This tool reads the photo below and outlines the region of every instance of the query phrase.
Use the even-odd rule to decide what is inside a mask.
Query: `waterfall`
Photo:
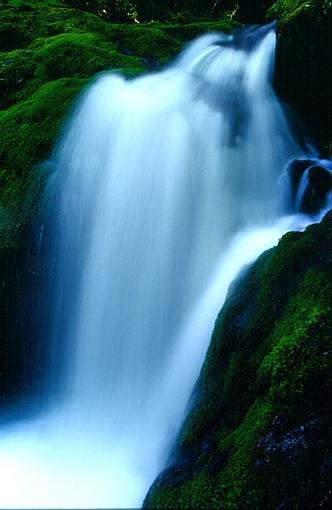
[[[272,87],[275,41],[274,27],[239,30],[234,35],[210,34],[196,40],[164,71],[128,81],[116,74],[104,74],[97,78],[81,99],[54,157],[55,168],[47,189],[48,217],[43,229],[51,240],[49,253],[53,274],[47,289],[47,306],[52,310],[49,328],[48,399],[57,394],[56,405],[43,415],[3,431],[0,446],[1,505],[8,507],[138,507],[152,481],[165,462],[167,450],[181,423],[190,394],[202,364],[216,316],[224,301],[229,284],[243,267],[276,242],[289,228],[302,228],[306,220],[284,216],[277,191],[279,178],[290,158],[305,156],[292,136],[282,109]]]

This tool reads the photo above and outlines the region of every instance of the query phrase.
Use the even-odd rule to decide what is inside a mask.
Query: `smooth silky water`
[[[214,34],[202,37],[190,45],[167,70],[128,81],[115,74],[105,74],[98,78],[83,96],[55,154],[55,167],[45,193],[48,210],[41,229],[47,240],[52,277],[47,285],[45,304],[51,312],[47,328],[49,353],[43,390],[36,397],[48,409],[37,417],[21,420],[3,429],[0,444],[0,506],[5,508],[108,507],[138,508],[155,476],[164,466],[168,451],[183,418],[187,403],[205,356],[216,316],[224,301],[229,284],[244,266],[254,261],[261,252],[275,245],[286,230],[303,228],[311,219],[301,216],[283,216],[278,181],[289,159],[313,154],[310,148],[304,153],[295,142],[272,86],[276,37],[273,26],[240,31],[233,36]]]

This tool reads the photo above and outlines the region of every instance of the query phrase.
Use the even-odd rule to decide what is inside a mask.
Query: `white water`
[[[150,484],[163,465],[168,447],[180,425],[190,393],[203,361],[216,316],[225,298],[228,286],[241,269],[274,244],[289,228],[303,228],[303,221],[297,218],[282,218],[276,195],[277,182],[288,159],[302,155],[289,131],[284,115],[271,87],[276,35],[271,31],[251,33],[251,40],[242,36],[235,45],[224,35],[209,35],[198,40],[166,71],[128,82],[116,75],[103,75],[86,93],[57,153],[55,179],[51,186],[60,190],[53,209],[57,219],[52,231],[57,278],[52,289],[51,363],[49,376],[52,387],[61,381],[62,401],[49,415],[6,430],[0,444],[0,506],[8,508],[101,507],[139,507]],[[64,356],[66,363],[60,373],[59,357]]]
[[[332,175],[332,160],[320,159],[312,158],[311,162],[308,167],[303,173],[300,180],[295,198],[294,210],[301,211],[305,197],[308,186],[310,187],[309,179],[309,175],[310,169],[317,165],[324,169]],[[321,205],[323,209],[327,211],[331,208],[332,202],[332,191],[327,192]],[[291,204],[289,203],[289,209],[291,208]]]

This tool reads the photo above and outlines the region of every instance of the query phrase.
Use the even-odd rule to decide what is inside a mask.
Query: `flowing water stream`
[[[47,288],[47,306],[52,310],[48,331],[49,354],[48,377],[43,398],[50,400],[56,393],[56,404],[38,418],[28,419],[3,429],[0,441],[0,506],[8,508],[105,507],[132,508],[140,505],[151,483],[165,462],[167,450],[181,423],[190,394],[204,359],[216,316],[224,301],[229,284],[246,264],[253,262],[261,252],[275,244],[288,229],[302,228],[309,218],[283,215],[277,182],[290,158],[306,156],[293,138],[281,106],[272,88],[273,69],[276,38],[274,27],[244,29],[232,36],[212,34],[200,38],[186,48],[174,63],[162,72],[127,81],[116,74],[104,74],[96,80],[82,97],[55,155],[55,169],[49,183],[46,198],[53,216],[43,227],[51,241],[49,249],[54,274]]]

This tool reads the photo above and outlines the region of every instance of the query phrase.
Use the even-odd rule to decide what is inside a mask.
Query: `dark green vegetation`
[[[331,100],[332,80],[332,39],[331,35],[332,19],[332,0],[279,0],[274,8],[270,10],[270,15],[277,18],[279,34],[279,44],[277,57],[276,83],[278,91],[283,98],[294,106],[301,116],[305,123],[305,130],[311,134],[317,140],[332,141],[332,104]]]
[[[320,224],[311,226],[303,233],[290,233],[284,236],[277,247],[263,254],[250,270],[231,287],[227,300],[216,322],[209,350],[195,389],[193,407],[181,430],[169,469],[162,473],[151,489],[145,502],[145,508],[218,508],[227,510],[248,509],[331,509],[332,440],[332,213]]]
[[[50,6],[64,6],[78,9],[96,14],[104,19],[114,22],[131,22],[136,21],[143,22],[155,20],[172,22],[177,21],[187,21],[201,19],[209,20],[214,19],[219,19],[225,16],[236,19],[245,23],[257,23],[265,21],[266,9],[270,7],[274,2],[274,0],[250,0],[250,2],[238,0],[44,0],[2,0],[1,5],[28,6],[39,4],[46,4]]]

